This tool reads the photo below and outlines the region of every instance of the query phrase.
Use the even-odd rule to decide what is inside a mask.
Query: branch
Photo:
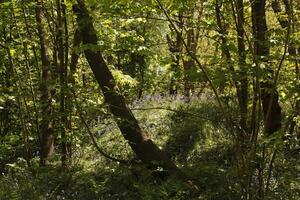
[[[132,160],[125,160],[117,158],[111,156],[99,147],[99,146],[93,134],[84,118],[82,113],[80,112],[80,108],[79,108],[75,92],[72,90],[71,90],[75,98],[75,105],[77,109],[78,113],[79,116],[82,122],[86,128],[89,135],[91,139],[94,146],[101,155],[110,160],[124,164],[128,164],[132,163]]]
[[[204,119],[210,121],[216,122],[220,122],[220,120],[216,120],[210,119],[206,117],[202,116],[200,116],[197,114],[191,112],[181,111],[169,108],[161,107],[149,107],[147,108],[131,108],[131,110],[164,110],[173,112],[178,113],[180,113],[193,116],[197,117],[201,119]]]
[[[269,166],[268,175],[267,177],[266,188],[265,187],[266,194],[269,190],[270,182],[272,174],[273,166],[274,166],[273,164],[275,160],[277,152],[277,150],[275,149],[272,155],[271,160]]]

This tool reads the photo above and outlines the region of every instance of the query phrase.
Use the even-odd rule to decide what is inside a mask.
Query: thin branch
[[[197,114],[191,112],[181,111],[174,109],[163,107],[149,107],[147,108],[131,108],[131,110],[164,110],[173,112],[178,113],[180,113],[188,115],[194,116],[198,118],[203,119],[210,121],[216,122],[220,122],[220,120],[216,120],[210,119],[206,117],[202,116],[200,116]]]
[[[269,187],[272,174],[273,166],[273,164],[275,160],[277,152],[277,150],[275,149],[272,155],[271,160],[269,166],[268,174],[266,183],[265,192],[267,193],[269,191]]]
[[[99,147],[99,146],[94,136],[83,116],[83,115],[80,110],[81,110],[77,101],[76,95],[74,91],[72,90],[71,90],[75,98],[75,105],[77,109],[78,113],[79,116],[82,122],[86,128],[87,132],[91,139],[94,146],[101,155],[110,160],[124,164],[129,164],[133,161],[131,160],[125,160],[117,158],[111,156]]]

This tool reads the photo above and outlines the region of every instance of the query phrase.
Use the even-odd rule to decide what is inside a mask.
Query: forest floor
[[[0,184],[0,200],[23,199],[29,200],[42,199],[66,199],[91,200],[96,199],[111,200],[118,199],[123,200],[190,199],[223,200],[245,199],[241,196],[242,190],[239,180],[229,132],[227,126],[218,110],[208,96],[192,99],[190,103],[186,104],[183,98],[169,98],[157,96],[133,103],[131,107],[142,126],[153,140],[162,148],[167,150],[180,168],[194,180],[197,185],[201,186],[201,192],[195,196],[191,194],[188,187],[174,177],[168,175],[159,169],[148,169],[142,165],[137,164],[131,165],[126,165],[109,160],[98,153],[91,143],[84,127],[79,129],[78,133],[85,143],[79,144],[75,148],[71,167],[67,170],[63,170],[60,166],[59,153],[54,157],[51,165],[43,168],[38,168],[38,158],[31,160],[35,171],[34,175],[29,171],[24,160],[20,158],[17,162],[9,165],[9,171],[1,175]],[[285,163],[284,166],[275,165],[274,174],[280,182],[274,180],[271,192],[266,199],[300,199],[300,167],[299,158],[278,156],[278,163]],[[100,117],[101,121],[93,124],[91,128],[95,132],[100,134],[95,134],[99,145],[103,150],[112,156],[127,159],[133,158],[133,154],[128,145],[120,135],[116,126],[109,117]],[[233,109],[227,112],[235,112]]]

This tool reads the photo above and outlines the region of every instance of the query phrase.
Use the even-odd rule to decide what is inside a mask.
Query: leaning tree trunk
[[[84,52],[88,62],[103,93],[105,101],[115,118],[117,124],[122,134],[138,157],[140,159],[147,164],[158,164],[162,166],[167,170],[180,176],[182,175],[180,171],[171,159],[167,156],[168,155],[155,145],[152,140],[148,138],[144,132],[140,127],[136,119],[131,111],[127,106],[124,98],[121,94],[109,69],[101,53],[97,48],[85,49]],[[89,15],[88,11],[82,0],[77,0],[77,4],[72,7],[77,16],[78,25],[81,32],[82,39],[82,43],[91,47],[95,46],[96,48],[98,39],[92,22],[92,19]]]
[[[45,21],[42,10],[43,4],[43,0],[36,0],[36,9],[35,7],[38,34],[40,41],[41,54],[42,68],[42,78],[40,87],[41,95],[40,101],[41,103],[41,110],[42,118],[40,128],[41,132],[40,139],[40,165],[46,165],[50,157],[53,153],[54,149],[54,133],[52,121],[51,116],[52,110],[51,105],[51,101],[52,95],[49,86],[51,79],[51,69],[49,52],[47,44],[45,25]]]
[[[264,121],[265,133],[268,135],[272,134],[277,131],[281,128],[281,108],[279,104],[279,96],[273,82],[273,71],[271,67],[268,63],[269,51],[269,47],[267,38],[266,34],[267,30],[266,17],[266,9],[265,11],[266,4],[265,0],[255,0],[252,4],[252,18],[253,24],[254,46],[254,56],[257,62],[256,63],[260,65],[265,65],[266,67],[264,71],[264,82],[260,82],[261,90],[261,95],[262,105],[264,117]]]

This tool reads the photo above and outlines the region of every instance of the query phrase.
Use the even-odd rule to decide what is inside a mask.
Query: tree
[[[183,34],[183,15],[182,13],[178,13],[178,26],[180,30],[181,31],[177,33],[177,32],[173,30],[172,32],[174,32],[175,36],[176,36],[174,40],[172,37],[172,34],[167,35],[167,39],[169,50],[172,55],[172,63],[171,67],[174,74],[171,75],[171,78],[169,88],[169,94],[172,95],[177,95],[178,85],[176,78],[177,75],[178,77],[178,71],[180,71],[180,62],[183,46],[182,42],[180,38]],[[172,27],[169,28],[172,29]]]
[[[282,6],[279,0],[273,0],[272,3],[272,8],[277,17],[277,19],[283,29],[291,29],[288,34],[290,34],[296,31],[295,28],[297,22],[294,16],[291,4],[293,2],[287,1],[288,0],[283,1],[285,6],[285,12],[283,12],[282,7]],[[299,69],[298,65],[299,65],[297,58],[299,51],[295,46],[295,42],[289,39],[288,50],[289,56],[290,54],[291,59],[295,66],[295,70],[296,80],[299,80],[300,76],[299,75]],[[293,118],[295,118],[300,115],[300,101],[296,100],[293,116]],[[292,135],[296,126],[296,121],[292,120],[290,127],[289,134]],[[281,17],[282,14],[285,14],[289,17],[285,18]]]
[[[43,0],[36,0],[36,9],[35,7],[38,34],[40,41],[40,49],[42,65],[42,73],[40,89],[41,91],[41,98],[40,96],[42,118],[40,128],[41,132],[40,139],[40,165],[46,165],[49,159],[52,155],[54,151],[54,131],[53,122],[51,118],[52,112],[52,106],[51,106],[53,91],[51,90],[50,83],[54,76],[51,69],[51,64],[48,46],[47,42],[45,25],[45,21],[43,13]]]
[[[237,95],[238,97],[239,104],[241,116],[240,125],[242,129],[246,132],[248,131],[247,121],[248,107],[248,80],[247,71],[248,71],[246,63],[246,54],[244,38],[245,33],[244,28],[244,1],[242,0],[237,0],[236,7],[236,13],[237,18],[236,27],[237,35],[238,51],[239,59],[238,59],[240,71],[239,74],[240,79],[240,83],[237,89],[238,93]]]
[[[280,130],[281,126],[281,107],[279,104],[279,96],[273,81],[273,75],[274,71],[268,62],[269,56],[269,46],[267,37],[266,32],[267,32],[266,13],[266,0],[255,0],[252,5],[252,16],[254,44],[254,62],[256,65],[257,74],[260,68],[265,68],[262,70],[263,76],[263,81],[256,80],[258,85],[260,85],[262,105],[264,117],[264,123],[265,133],[268,135],[272,134]]]
[[[84,3],[82,0],[77,0],[77,4],[72,7],[77,16],[77,22],[81,33],[83,45],[90,47],[84,50],[85,55],[104,96],[106,103],[114,116],[120,130],[122,134],[138,157],[140,159],[145,163],[150,165],[157,164],[162,165],[167,170],[183,178],[184,176],[174,163],[167,155],[167,154],[154,144],[152,140],[148,138],[144,132],[140,127],[136,119],[131,111],[127,106],[124,98],[121,94],[109,69],[101,53],[97,48],[97,43],[98,39],[93,25],[92,20]]]

